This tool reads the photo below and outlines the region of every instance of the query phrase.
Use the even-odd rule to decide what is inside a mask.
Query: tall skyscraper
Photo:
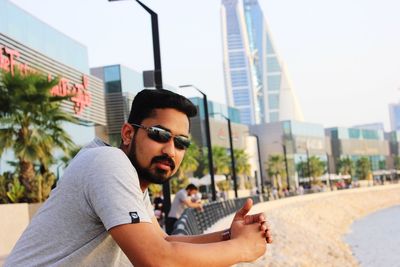
[[[394,131],[400,130],[400,103],[395,103],[397,104],[390,104],[389,107],[390,122],[391,126],[391,130]]]
[[[223,43],[225,87],[228,105],[236,107],[240,110],[241,122],[247,124],[256,124],[286,120],[303,120],[303,115],[293,91],[283,64],[277,54],[266,22],[257,0],[222,0],[221,17]]]

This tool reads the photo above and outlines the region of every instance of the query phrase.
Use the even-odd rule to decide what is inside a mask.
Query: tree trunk
[[[25,186],[26,190],[27,191],[25,191],[28,196],[31,191],[32,191],[33,181],[35,176],[35,172],[33,164],[31,161],[20,159],[20,164],[19,162],[20,168],[20,179],[21,183]]]

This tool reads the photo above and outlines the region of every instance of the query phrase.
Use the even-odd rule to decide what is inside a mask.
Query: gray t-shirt
[[[113,227],[118,225],[136,223],[150,223],[154,214],[147,190],[143,193],[140,186],[137,173],[128,158],[122,150],[108,146],[98,139],[94,141],[80,151],[65,171],[64,175],[48,199],[34,217],[6,260],[5,267],[28,266],[131,266],[130,262],[107,231]]]
[[[186,207],[186,206],[184,203],[185,200],[189,198],[186,189],[180,189],[176,194],[171,206],[170,213],[169,211],[168,217],[179,219]]]

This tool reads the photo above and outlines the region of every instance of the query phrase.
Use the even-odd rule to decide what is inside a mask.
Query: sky
[[[294,91],[297,96],[307,122],[319,123],[327,127],[339,126],[344,127],[361,124],[383,122],[386,130],[390,130],[388,104],[400,102],[400,0],[338,0],[332,1],[310,0],[259,0],[271,32],[275,48],[286,66]],[[134,1],[109,2],[105,0],[11,0],[11,1],[50,25],[88,47],[89,63],[91,67],[115,64],[122,64],[139,72],[153,69],[153,58],[150,15]],[[163,82],[173,86],[191,83],[206,93],[209,99],[221,103],[226,103],[224,86],[220,15],[220,0],[141,0],[158,14],[163,78]],[[195,97],[196,93],[192,88],[180,93]]]

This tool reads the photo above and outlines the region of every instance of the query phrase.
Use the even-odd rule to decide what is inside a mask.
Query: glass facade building
[[[18,7],[7,0],[0,0],[0,32],[16,41],[25,45],[55,60],[71,67],[85,74],[89,74],[88,56],[87,49],[84,45],[69,37],[33,16],[24,10]]]
[[[225,87],[228,105],[239,109],[241,122],[249,125],[286,120],[304,120],[297,100],[294,95],[282,62],[278,56],[274,47],[269,29],[257,0],[222,0],[221,14],[224,63],[224,69]]]
[[[371,171],[386,169],[386,161],[390,152],[389,145],[389,141],[385,140],[384,132],[381,130],[361,129],[355,128],[346,128],[337,127],[326,129],[327,136],[330,136],[332,144],[332,150],[336,164],[338,160],[345,158],[350,158],[354,163],[362,157],[367,157],[371,164]]]
[[[389,107],[389,113],[390,117],[391,129],[393,131],[400,130],[400,104],[390,104]]]
[[[41,72],[50,78],[59,77],[59,84],[51,89],[53,95],[65,95],[70,93],[76,95],[69,100],[63,101],[61,106],[66,112],[70,113],[79,120],[79,124],[64,123],[63,128],[71,137],[75,144],[82,146],[89,142],[98,134],[96,127],[106,125],[104,102],[103,82],[89,74],[87,47],[83,45],[53,28],[7,0],[0,0],[0,70],[11,73],[16,67],[24,74],[32,70]],[[0,172],[14,169],[6,163],[15,159],[10,150],[1,156]]]
[[[258,136],[260,141],[261,161],[266,164],[270,156],[275,155],[286,155],[289,175],[290,188],[294,188],[298,186],[300,182],[304,181],[307,175],[307,171],[305,168],[310,157],[318,157],[327,167],[330,148],[329,144],[326,139],[323,126],[320,124],[308,123],[297,121],[279,121],[281,122],[268,123],[250,126],[250,132]],[[267,177],[271,183],[272,177],[268,177],[265,170],[268,165],[264,165],[263,173],[263,177]]]
[[[141,74],[122,65],[117,64],[117,65],[104,66],[92,68],[90,69],[91,74],[104,81],[104,90],[107,115],[107,126],[105,132],[107,132],[107,136],[105,138],[112,146],[119,146],[121,138],[120,135],[121,127],[128,119],[133,99],[136,94],[143,89],[143,78]]]
[[[90,69],[90,74],[104,81],[104,86],[105,102],[107,118],[107,126],[102,131],[106,133],[103,137],[104,140],[108,141],[112,146],[120,146],[121,137],[120,136],[121,126],[128,120],[132,102],[137,93],[144,89],[143,74],[120,64],[113,65],[96,67]],[[169,85],[164,84],[164,88],[171,91],[176,91],[176,89]]]
[[[221,114],[226,117],[230,119],[232,123],[240,123],[240,113],[238,109],[237,108],[229,107],[225,105],[216,102],[210,101],[208,101],[208,108],[209,116],[212,118],[217,118],[215,119],[221,118]],[[203,98],[199,97],[192,97],[194,98],[190,98],[191,102],[197,106],[201,121],[205,119],[204,107],[203,102]]]

